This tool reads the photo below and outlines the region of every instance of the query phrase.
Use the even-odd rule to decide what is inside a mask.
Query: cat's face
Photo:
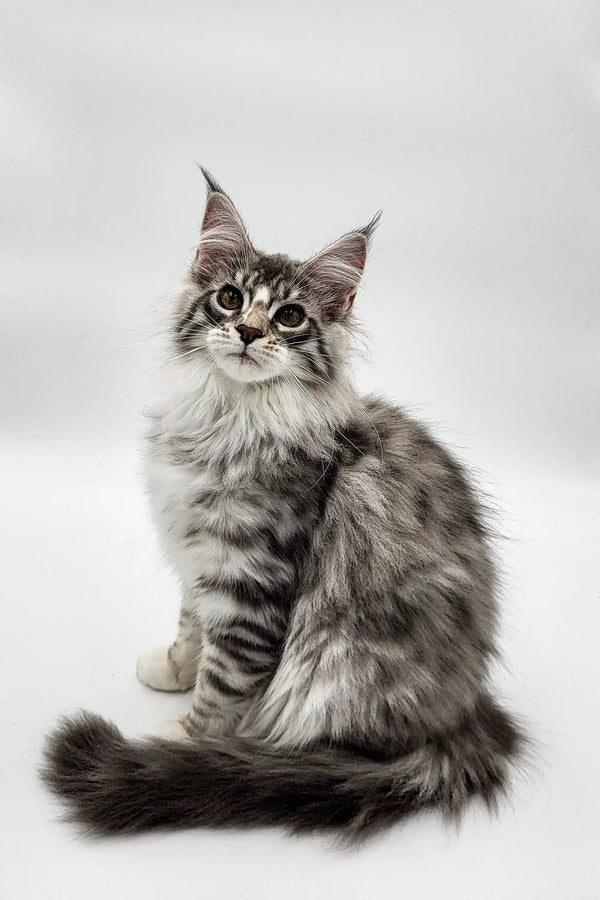
[[[255,251],[233,203],[219,190],[212,190],[208,197],[199,246],[191,272],[189,286],[181,300],[174,325],[175,337],[179,352],[190,360],[216,370],[239,382],[262,382],[279,378],[292,382],[331,379],[345,354],[350,312],[366,259],[367,241],[370,232],[366,229],[348,234],[307,262],[297,262],[283,255],[266,255]]]
[[[194,277],[198,285],[198,295],[182,316],[178,343],[182,352],[190,351],[190,359],[194,359],[193,347],[197,347],[206,362],[235,380],[248,382],[282,378],[306,380],[309,376],[315,378],[331,378],[338,353],[342,352],[341,322],[328,318],[316,290],[301,274],[302,266],[283,256],[264,256],[252,252],[237,260],[221,265],[214,272]]]

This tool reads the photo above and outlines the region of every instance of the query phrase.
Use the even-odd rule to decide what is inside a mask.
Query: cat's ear
[[[201,229],[200,240],[193,267],[203,276],[209,276],[219,269],[230,264],[234,264],[245,257],[251,249],[251,244],[243,222],[233,203],[208,172],[202,169],[207,185],[208,195]]]
[[[349,311],[352,306],[365,266],[369,241],[379,221],[379,212],[367,226],[347,234],[309,260],[304,269],[304,273],[316,284],[317,290],[324,304],[324,308],[327,318],[333,321],[339,318]]]

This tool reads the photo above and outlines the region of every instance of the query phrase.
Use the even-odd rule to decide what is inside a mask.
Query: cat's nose
[[[236,329],[240,334],[241,338],[246,345],[250,344],[255,338],[263,336],[263,333],[260,329],[241,324],[236,327]]]

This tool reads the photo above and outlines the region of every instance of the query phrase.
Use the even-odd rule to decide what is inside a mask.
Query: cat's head
[[[262,382],[276,379],[301,380],[332,380],[346,353],[352,306],[365,265],[369,240],[378,222],[379,214],[365,227],[349,233],[307,261],[301,262],[280,254],[264,254],[254,248],[234,204],[209,174],[203,170],[208,186],[208,194],[199,243],[186,288],[182,295],[173,328],[179,354],[242,382]]]

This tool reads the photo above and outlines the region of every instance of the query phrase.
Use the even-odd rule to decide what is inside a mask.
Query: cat
[[[465,470],[422,426],[386,400],[359,396],[352,384],[350,346],[357,329],[352,308],[379,216],[304,262],[256,251],[234,203],[205,170],[207,197],[198,250],[169,313],[169,353],[163,371],[163,395],[150,410],[146,447],[147,484],[163,547],[181,582],[182,600],[178,636],[170,646],[142,654],[137,669],[139,680],[160,691],[193,691],[189,714],[167,725],[158,737],[131,741],[104,718],[85,712],[66,719],[48,739],[43,777],[84,830],[104,834],[196,826],[285,826],[294,831],[329,831],[356,841],[420,809],[434,807],[455,818],[474,797],[495,808],[526,741],[521,726],[492,696],[488,671],[495,656],[498,617],[496,575],[482,506]]]

